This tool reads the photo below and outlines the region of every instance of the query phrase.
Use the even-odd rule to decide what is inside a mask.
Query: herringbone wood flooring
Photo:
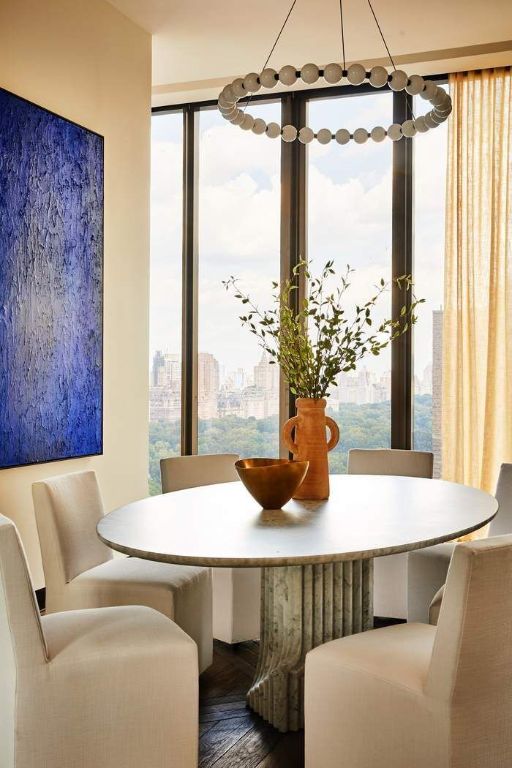
[[[281,734],[246,707],[245,697],[252,680],[257,659],[258,646],[256,642],[243,643],[236,646],[229,646],[216,641],[214,645],[214,664],[200,677],[200,753],[199,768],[304,768],[303,750],[304,732]]]

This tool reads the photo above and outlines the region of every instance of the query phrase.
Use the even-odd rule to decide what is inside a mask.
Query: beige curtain
[[[449,122],[449,145],[446,214],[445,291],[443,335],[443,406],[442,411],[443,475],[446,479],[467,484],[494,492],[500,462],[512,460],[512,96],[510,67],[450,75],[450,90],[453,101],[453,112]]]

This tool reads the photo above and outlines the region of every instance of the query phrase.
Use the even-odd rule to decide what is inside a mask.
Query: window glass
[[[160,458],[180,454],[181,362],[181,290],[182,214],[182,112],[166,115],[157,115],[152,118],[151,232],[150,305],[150,346],[149,373],[150,377],[149,450],[149,485],[151,494],[161,493],[159,462]]]
[[[333,260],[338,276],[349,265],[356,270],[351,276],[351,287],[346,296],[346,307],[350,314],[356,304],[370,299],[381,277],[390,282],[391,271],[392,142],[386,139],[380,144],[370,140],[363,146],[350,142],[342,147],[334,141],[325,146],[315,141],[308,147],[308,252],[313,273],[318,274],[327,260]],[[388,347],[380,356],[363,359],[354,373],[341,374],[328,399],[328,412],[340,425],[340,442],[329,455],[331,473],[346,472],[347,453],[350,448],[381,448],[390,446],[390,403],[391,355]],[[316,131],[326,127],[333,133],[342,126],[352,132],[359,127],[389,126],[392,122],[392,94],[387,92],[373,94],[311,101],[309,105],[309,125]],[[391,312],[391,293],[387,292],[382,297],[373,315],[375,325]]]
[[[203,453],[235,452],[243,456],[279,456],[279,372],[277,366],[271,365],[255,339],[241,323],[242,306],[221,284],[232,275],[240,279],[240,287],[263,307],[268,307],[271,299],[271,282],[278,279],[280,268],[280,140],[252,134],[226,122],[216,110],[203,110],[200,115],[199,196],[199,304],[198,369],[198,452]],[[265,120],[280,122],[280,103],[251,104],[250,113]]]
[[[434,477],[440,477],[442,470],[441,439],[442,353],[442,335],[444,272],[445,199],[448,125],[445,121],[441,126],[417,137],[414,144],[414,277],[416,294],[426,302],[418,308],[418,322],[414,329],[414,376],[413,383],[414,405],[413,440],[415,449],[434,451]],[[426,101],[416,97],[414,107],[420,115],[426,111]]]

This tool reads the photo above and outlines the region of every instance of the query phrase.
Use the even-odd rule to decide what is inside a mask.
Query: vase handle
[[[336,422],[330,417],[326,417],[326,424],[330,430],[331,434],[330,438],[327,445],[327,450],[329,451],[333,449],[337,444],[339,440],[339,428]]]
[[[282,435],[284,442],[288,448],[292,453],[297,454],[298,452],[298,448],[297,444],[293,441],[292,436],[292,432],[296,425],[298,421],[298,417],[294,416],[285,422]]]

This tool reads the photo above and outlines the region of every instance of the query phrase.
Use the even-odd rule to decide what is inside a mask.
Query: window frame
[[[181,112],[183,120],[182,337],[181,422],[181,455],[196,455],[198,448],[198,279],[199,257],[198,248],[199,196],[199,112],[217,108],[216,99],[153,108],[150,113],[155,116]],[[398,314],[402,306],[410,303],[410,294],[399,288],[394,280],[403,274],[411,274],[414,280],[413,236],[414,214],[414,139],[403,138],[393,143],[392,166],[392,210],[391,299],[393,316]],[[295,141],[281,144],[280,276],[282,281],[292,277],[293,270],[300,258],[307,258],[307,146]],[[413,415],[413,329],[391,343],[391,448],[410,449],[412,445],[414,420]],[[253,96],[251,101],[263,103],[281,103],[281,121],[299,128],[305,124],[309,102],[320,99],[354,98],[366,94],[388,93],[387,89],[380,92],[367,83],[356,87],[348,85],[289,91],[273,95]],[[393,93],[393,121],[401,123],[412,113],[413,98],[402,91]],[[295,413],[295,400],[281,375],[279,420],[281,425]],[[446,73],[424,77],[442,84],[449,82]],[[297,302],[304,296],[306,288],[302,280],[294,295]],[[283,457],[289,455],[281,440],[280,452]]]

